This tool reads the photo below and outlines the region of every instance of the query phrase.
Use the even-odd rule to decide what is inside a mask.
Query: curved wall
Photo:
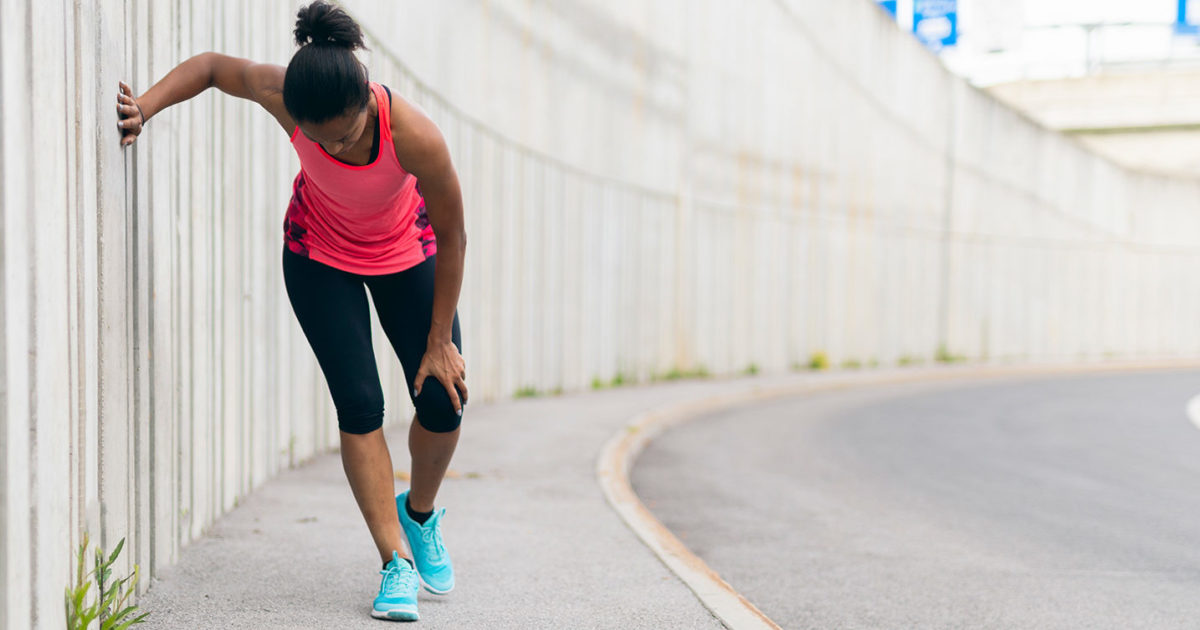
[[[933,357],[938,347],[979,360],[1036,361],[1198,355],[1196,259],[1200,256],[1200,185],[1124,171],[1032,123],[954,78],[870,2],[505,0],[405,3],[359,0],[345,3],[368,29],[372,75],[427,109],[447,137],[464,185],[470,246],[459,309],[474,403],[506,397],[521,387],[583,389],[617,375],[640,380],[675,369],[783,371],[824,350],[835,364]],[[156,116],[133,149],[119,150],[114,99],[121,78],[140,92],[185,58],[207,50],[285,64],[296,2],[100,1],[52,4],[7,0],[0,66],[0,293],[0,627],[58,626],[73,550],[85,528],[107,549],[129,537],[114,574],[142,565],[144,582],[241,497],[278,471],[337,445],[336,419],[321,374],[289,309],[279,270],[281,221],[298,161],[266,112],[213,90]],[[397,360],[381,342],[377,350],[390,425],[411,416]]]

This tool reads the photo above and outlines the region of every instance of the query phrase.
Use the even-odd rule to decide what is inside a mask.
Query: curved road
[[[1187,401],[1200,393],[1200,370],[1172,370],[894,385],[817,394],[701,417],[662,434],[645,449],[632,470],[633,487],[653,513],[728,582],[784,628],[1200,628],[1200,430],[1186,416]]]

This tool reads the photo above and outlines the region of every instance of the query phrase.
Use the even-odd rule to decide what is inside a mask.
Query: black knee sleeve
[[[419,395],[413,399],[418,421],[422,427],[431,432],[440,433],[452,432],[460,426],[461,418],[456,412],[450,397],[446,390],[436,378],[427,377]],[[462,408],[465,414],[465,403]]]

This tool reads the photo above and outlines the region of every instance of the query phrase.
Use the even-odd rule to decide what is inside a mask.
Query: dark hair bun
[[[362,31],[357,24],[345,11],[322,0],[316,0],[298,11],[294,34],[298,45],[303,46],[307,44],[330,45],[341,46],[351,50],[364,47]]]

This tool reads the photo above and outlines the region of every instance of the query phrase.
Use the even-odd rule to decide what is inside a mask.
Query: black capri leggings
[[[431,432],[449,432],[457,429],[461,421],[446,390],[437,378],[428,375],[417,398],[413,396],[414,380],[425,352],[431,323],[436,253],[423,262],[404,271],[383,275],[360,275],[338,269],[293,252],[284,245],[282,262],[285,285],[294,312],[323,372],[335,405],[340,430],[354,434],[365,434],[382,427],[384,412],[384,399],[372,348],[369,312],[364,284],[370,290],[381,325],[400,361],[406,378],[408,395],[413,402],[420,425]],[[457,311],[452,322],[452,341],[461,353],[461,335]]]

